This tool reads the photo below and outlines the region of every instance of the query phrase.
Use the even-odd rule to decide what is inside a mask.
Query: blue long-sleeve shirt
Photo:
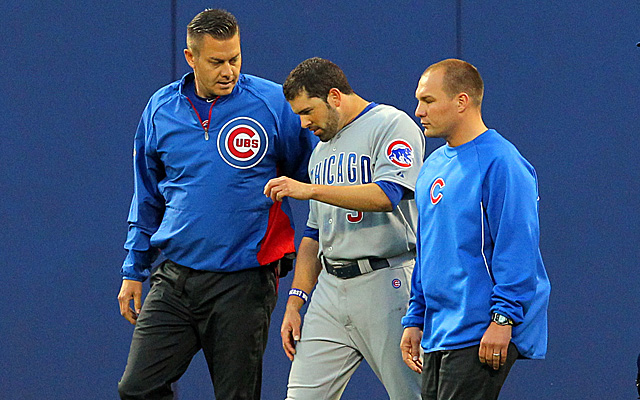
[[[478,344],[489,325],[492,311],[502,314],[515,320],[512,340],[522,356],[530,358],[543,358],[546,353],[547,339],[547,310],[550,287],[539,249],[538,193],[536,171],[520,154],[514,146],[494,130],[488,130],[471,142],[455,147],[443,146],[435,151],[426,161],[418,178],[415,195],[418,208],[418,256],[412,279],[412,291],[409,308],[402,322],[404,327],[415,326],[423,329],[422,346],[426,352],[458,349]]]
[[[232,271],[255,267],[272,262],[293,251],[293,230],[289,219],[282,207],[287,207],[287,203],[274,203],[261,193],[268,180],[280,174],[308,182],[307,169],[308,159],[317,140],[308,130],[301,129],[299,117],[293,113],[285,99],[280,85],[249,75],[241,75],[232,93],[218,98],[211,110],[211,121],[206,121],[205,128],[184,91],[185,82],[193,81],[193,74],[187,74],[183,78],[160,89],[151,98],[144,111],[135,136],[134,151],[134,192],[129,215],[129,231],[125,247],[129,251],[120,273],[125,279],[144,280],[149,275],[149,266],[160,252],[174,262],[197,270]]]

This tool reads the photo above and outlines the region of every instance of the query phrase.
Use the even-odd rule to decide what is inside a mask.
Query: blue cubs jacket
[[[286,253],[294,251],[294,233],[289,218],[282,208],[286,203],[275,203],[263,195],[263,187],[269,179],[282,175],[308,182],[306,171],[309,157],[317,140],[308,130],[301,129],[299,117],[293,113],[278,84],[253,76],[241,74],[232,94],[217,98],[211,107],[210,121],[202,121],[209,116],[199,116],[183,89],[185,82],[195,79],[191,73],[157,91],[150,99],[142,115],[134,140],[134,193],[128,218],[129,230],[125,246],[128,253],[121,270],[123,278],[142,281],[148,277],[150,266],[160,253],[174,262],[197,270],[220,271],[234,271],[264,265],[279,259]]]
[[[412,292],[408,311],[402,322],[405,327],[415,326],[423,329],[422,346],[426,352],[457,349],[477,345],[490,323],[492,311],[513,318],[512,341],[522,356],[529,358],[544,358],[547,347],[547,314],[550,286],[539,248],[538,190],[535,170],[511,143],[494,130],[488,130],[474,140],[456,147],[442,146],[431,154],[425,162],[418,177],[415,194],[418,211],[418,256],[412,279]]]

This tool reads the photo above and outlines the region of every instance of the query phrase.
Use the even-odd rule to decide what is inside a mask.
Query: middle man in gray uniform
[[[417,215],[413,194],[418,174],[423,162],[425,139],[417,125],[407,114],[393,107],[369,102],[354,93],[341,69],[332,62],[319,58],[312,58],[302,62],[290,73],[283,86],[284,93],[294,112],[301,117],[302,127],[310,129],[321,141],[314,150],[308,168],[312,184],[305,184],[286,177],[274,178],[267,183],[264,193],[275,201],[288,197],[309,201],[310,212],[306,230],[299,248],[294,277],[281,329],[283,349],[292,361],[287,398],[299,400],[339,399],[353,373],[364,357],[384,386],[392,400],[420,399],[420,377],[405,366],[398,348],[402,333],[401,320],[407,308],[410,292],[411,275],[415,260],[416,225]],[[300,310],[317,281],[317,286],[306,314],[302,333]]]

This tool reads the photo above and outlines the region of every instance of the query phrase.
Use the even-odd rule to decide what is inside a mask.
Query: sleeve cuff
[[[140,281],[144,281],[149,277],[151,264],[157,256],[153,255],[152,251],[144,251],[129,250],[128,254],[121,268],[121,275],[123,279]]]
[[[378,185],[383,191],[387,196],[392,204],[393,208],[395,209],[404,196],[406,191],[406,188],[399,184],[394,182],[382,180],[373,182]]]
[[[424,323],[424,319],[420,317],[410,316],[404,316],[401,321],[403,328],[412,327],[417,327],[421,329],[423,329]]]
[[[319,230],[308,226],[307,225],[303,234],[303,237],[307,237],[319,242]]]

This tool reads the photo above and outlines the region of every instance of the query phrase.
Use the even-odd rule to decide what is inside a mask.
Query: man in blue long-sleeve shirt
[[[416,114],[421,120],[426,136],[446,139],[446,144],[433,152],[425,162],[418,178],[415,195],[418,209],[417,261],[412,278],[412,292],[408,311],[402,321],[405,328],[401,344],[403,358],[409,367],[423,375],[422,398],[435,400],[454,399],[496,399],[511,367],[517,357],[537,359],[545,357],[547,340],[547,310],[550,287],[539,249],[538,193],[536,171],[520,154],[515,147],[497,132],[486,127],[481,116],[483,82],[476,68],[462,60],[444,60],[429,67],[421,77],[416,92],[418,103]],[[420,345],[425,353],[421,361]]]
[[[240,73],[241,61],[239,29],[235,17],[224,10],[205,10],[194,18],[188,26],[185,58],[194,71],[159,90],[153,95],[144,111],[135,137],[134,152],[135,189],[129,216],[129,232],[125,246],[129,252],[120,272],[123,278],[119,299],[121,314],[135,326],[127,366],[118,387],[122,399],[173,399],[170,385],[184,373],[195,353],[202,349],[206,358],[217,399],[260,399],[262,356],[265,349],[270,316],[275,305],[278,262],[285,254],[294,252],[293,229],[280,203],[274,203],[262,195],[262,188],[268,180],[283,174],[306,181],[308,160],[316,141],[308,130],[300,128],[300,119],[291,110],[283,95],[281,86],[263,79]],[[150,275],[150,265],[161,252],[166,259],[151,276],[151,290],[141,307],[142,282]]]

